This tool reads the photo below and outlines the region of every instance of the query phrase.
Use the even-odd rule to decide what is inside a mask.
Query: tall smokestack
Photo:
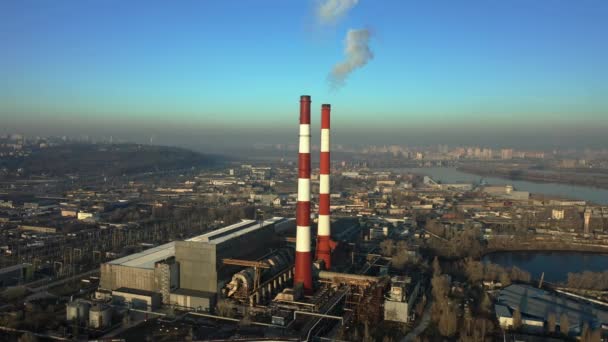
[[[331,106],[328,104],[323,104],[321,110],[321,138],[320,161],[320,182],[319,201],[318,232],[317,236],[316,259],[320,259],[324,261],[326,270],[331,268],[331,250],[335,247],[335,243],[330,238],[331,233],[330,224],[330,141],[330,116]]]
[[[300,117],[299,140],[298,181],[298,194],[296,210],[296,222],[297,226],[296,247],[295,270],[294,285],[301,282],[306,293],[312,291],[312,266],[311,243],[310,214],[310,173],[311,169],[310,150],[310,118],[311,120],[310,107],[311,101],[310,96],[305,95],[300,97]]]

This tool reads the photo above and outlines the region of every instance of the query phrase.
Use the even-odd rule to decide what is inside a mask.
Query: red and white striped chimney
[[[330,222],[330,116],[331,106],[328,104],[323,104],[321,110],[321,137],[320,160],[320,179],[318,229],[316,252],[316,259],[324,261],[326,270],[331,268],[331,250],[335,247],[335,243],[330,238],[331,233]]]
[[[311,243],[310,212],[310,185],[311,171],[310,148],[310,137],[311,133],[310,124],[311,119],[310,108],[311,101],[310,96],[305,95],[300,97],[300,117],[299,140],[298,181],[298,193],[296,209],[296,223],[297,227],[295,268],[294,285],[302,283],[305,292],[309,292],[313,289],[312,282],[312,266]]]

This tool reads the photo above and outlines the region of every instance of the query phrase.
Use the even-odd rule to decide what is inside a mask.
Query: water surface
[[[545,274],[544,279],[549,282],[566,282],[568,272],[577,273],[587,271],[599,272],[608,271],[608,254],[603,254],[579,252],[529,252],[498,252],[489,254],[483,257],[483,262],[491,262],[506,267],[516,266],[521,269],[528,271],[531,275],[533,279],[539,279],[543,271]]]
[[[478,182],[483,179],[487,184],[509,184],[514,186],[516,190],[525,191],[532,193],[563,197],[563,198],[584,200],[599,204],[608,204],[608,190],[582,186],[553,183],[539,183],[495,177],[488,177],[476,175],[459,171],[454,168],[400,168],[394,170],[398,172],[405,172],[428,175],[436,181],[444,183],[455,183],[459,182],[472,183]]]

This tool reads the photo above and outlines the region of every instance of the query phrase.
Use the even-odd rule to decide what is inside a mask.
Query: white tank
[[[88,321],[89,317],[90,303],[80,300],[76,300],[78,301],[73,301],[66,304],[66,321]]]
[[[89,326],[95,329],[99,329],[107,327],[111,325],[112,311],[111,307],[101,304],[103,305],[96,305],[91,308],[89,314]]]

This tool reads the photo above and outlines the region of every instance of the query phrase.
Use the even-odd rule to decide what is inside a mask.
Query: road
[[[410,342],[415,340],[417,336],[427,329],[427,328],[430,323],[431,319],[431,315],[432,299],[429,299],[426,306],[421,319],[418,325],[403,338],[400,342]]]
[[[66,338],[58,336],[51,335],[40,333],[30,332],[30,331],[11,328],[0,326],[0,330],[16,334],[20,334],[27,333],[31,334],[34,336],[53,340],[66,341],[71,341],[71,339]],[[8,338],[9,337],[3,334],[4,336]]]
[[[52,287],[54,287],[68,282],[73,280],[78,279],[97,274],[99,273],[99,269],[95,269],[90,271],[89,271],[79,274],[66,278],[55,281],[39,287],[33,288],[28,288],[30,291],[35,292],[45,291]]]

